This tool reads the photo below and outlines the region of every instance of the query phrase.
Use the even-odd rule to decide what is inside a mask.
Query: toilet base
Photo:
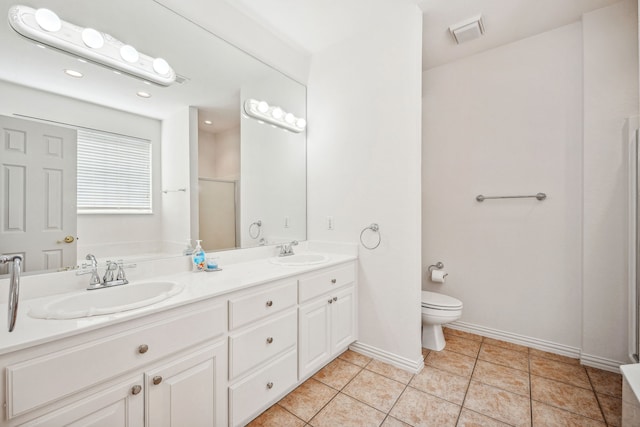
[[[428,325],[422,324],[422,346],[427,349],[436,351],[440,351],[444,349],[446,344],[443,332],[441,325]]]

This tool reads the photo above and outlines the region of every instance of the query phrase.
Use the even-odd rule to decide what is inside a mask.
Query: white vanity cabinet
[[[156,314],[124,324],[120,324],[8,354],[0,357],[6,386],[1,392],[6,403],[2,426],[33,425],[59,425],[78,425],[141,426],[146,418],[148,426],[170,426],[198,425],[191,422],[196,416],[210,424],[213,418],[218,426],[226,424],[226,344],[223,338],[226,331],[226,305],[222,302],[209,301]],[[208,409],[203,412],[196,405],[206,401]],[[167,410],[171,410],[171,416],[164,418]]]
[[[357,339],[356,302],[356,276],[355,263],[351,262],[337,267],[302,276],[299,280],[299,380],[305,379],[345,349]]]

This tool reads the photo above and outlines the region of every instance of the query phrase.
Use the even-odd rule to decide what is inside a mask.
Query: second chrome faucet
[[[125,268],[135,267],[135,264],[124,266],[122,259],[117,262],[107,261],[107,265],[105,273],[102,279],[100,277],[98,273],[98,262],[93,254],[87,254],[86,259],[91,263],[87,266],[83,263],[83,267],[88,267],[76,273],[78,275],[91,274],[89,285],[86,290],[104,289],[104,288],[127,284],[128,282],[124,269]]]

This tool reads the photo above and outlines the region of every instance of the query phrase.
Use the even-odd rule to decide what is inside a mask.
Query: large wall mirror
[[[27,39],[13,30],[5,18],[14,1],[0,0],[4,24],[0,25],[0,52],[3,64],[0,68],[0,254],[23,254],[26,273],[75,268],[89,252],[102,259],[144,259],[183,255],[189,244],[200,238],[206,251],[250,247],[306,238],[306,132],[293,132],[246,115],[243,106],[247,99],[261,100],[303,119],[306,115],[306,87],[201,28],[154,0],[94,2],[79,0],[38,0],[20,4],[36,9],[48,8],[64,21],[106,33],[152,58],[163,57],[177,73],[177,82],[165,87],[97,64]],[[115,199],[106,208],[93,200],[99,189],[124,186],[126,194],[144,194],[130,205]],[[148,166],[128,165],[141,149]]]

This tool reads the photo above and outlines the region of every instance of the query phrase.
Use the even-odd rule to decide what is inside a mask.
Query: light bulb
[[[258,104],[257,108],[259,112],[264,113],[265,113],[268,111],[269,107],[268,103],[264,101],[260,101]]]
[[[295,122],[295,116],[291,113],[287,113],[284,118],[287,123],[292,124]]]
[[[170,67],[167,61],[162,58],[155,58],[153,61],[153,68],[155,72],[161,75],[167,75],[170,71]]]
[[[52,10],[41,8],[36,10],[35,14],[35,18],[37,23],[40,27],[46,31],[51,32],[56,32],[60,30],[62,26],[60,18]]]
[[[104,46],[104,39],[101,33],[94,29],[90,28],[85,28],[82,32],[82,40],[85,44],[87,46],[91,48],[98,49]]]
[[[278,119],[282,118],[282,117],[284,113],[282,109],[278,107],[276,107],[272,110],[271,114],[273,118]]]
[[[296,126],[301,129],[303,129],[305,128],[307,123],[305,119],[301,118],[299,118],[296,122]]]
[[[130,63],[135,63],[137,62],[139,58],[139,54],[137,50],[132,46],[128,45],[123,45],[120,49],[121,58]]]

